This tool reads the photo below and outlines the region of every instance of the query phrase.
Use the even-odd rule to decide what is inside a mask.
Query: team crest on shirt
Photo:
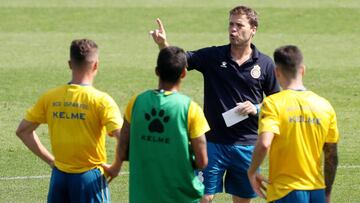
[[[259,65],[255,65],[251,70],[250,72],[251,76],[255,79],[258,79],[261,75],[261,67]]]

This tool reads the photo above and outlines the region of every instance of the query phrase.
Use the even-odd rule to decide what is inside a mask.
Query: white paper
[[[223,117],[227,127],[229,127],[243,120],[248,118],[248,115],[241,115],[238,111],[240,107],[241,106],[237,106],[223,113],[222,114]]]

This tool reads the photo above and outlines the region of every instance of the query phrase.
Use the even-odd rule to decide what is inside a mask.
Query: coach
[[[252,189],[247,176],[247,170],[250,164],[254,145],[257,139],[258,119],[258,110],[265,95],[269,95],[279,91],[279,87],[276,80],[274,70],[274,65],[271,59],[267,56],[263,54],[252,44],[252,40],[255,35],[259,25],[257,14],[253,9],[243,6],[239,6],[234,8],[230,11],[228,31],[230,44],[205,48],[194,51],[187,52],[188,70],[196,69],[203,74],[204,82],[204,112],[211,129],[206,135],[208,142],[208,149],[209,163],[207,168],[203,171],[204,175],[205,195],[201,202],[211,202],[216,193],[222,192],[223,184],[223,177],[226,171],[225,182],[225,192],[231,194],[233,198],[233,202],[250,202],[256,195]],[[227,127],[221,114],[235,107],[238,107],[238,113],[244,115],[248,115],[248,118],[231,126]],[[160,49],[169,46],[166,37],[165,30],[159,18],[157,20],[159,28],[151,32],[154,40],[158,45]]]

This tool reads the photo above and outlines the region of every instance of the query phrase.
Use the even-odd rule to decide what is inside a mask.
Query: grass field
[[[279,1],[273,0],[263,1],[257,0],[235,1],[201,0],[197,1],[145,0],[110,0],[98,1],[72,0],[56,1],[39,0],[35,1],[19,0],[1,0],[0,5],[0,120],[0,202],[45,202],[48,188],[50,169],[30,152],[16,137],[14,132],[26,109],[34,103],[41,93],[52,87],[69,82],[70,72],[67,66],[69,44],[73,38],[92,38],[100,45],[100,71],[95,82],[96,87],[107,92],[114,97],[122,111],[132,95],[149,88],[155,88],[157,83],[154,73],[155,62],[158,51],[147,32],[156,27],[155,19],[160,16],[167,29],[168,38],[171,44],[180,46],[187,50],[228,43],[227,30],[228,10],[240,3],[256,8],[260,15],[260,26],[254,41],[258,48],[271,56],[274,49],[283,44],[297,44],[303,51],[308,71],[304,82],[308,88],[327,98],[333,105],[337,113],[339,126],[342,138],[339,146],[340,164],[333,192],[333,202],[360,202],[360,196],[360,143],[357,139],[359,131],[357,127],[360,120],[360,56],[360,3],[356,0],[329,0]],[[182,91],[201,104],[203,92],[202,76],[196,72],[190,72],[183,85]],[[128,177],[125,173],[111,183],[110,188],[113,202],[128,202]],[[46,126],[42,126],[38,131],[40,138],[45,145],[50,146]],[[114,152],[114,140],[108,139],[108,155],[111,162]],[[230,197],[222,194],[216,197],[215,203],[230,202]],[[126,164],[122,171],[129,171]],[[255,202],[265,202],[258,198]]]

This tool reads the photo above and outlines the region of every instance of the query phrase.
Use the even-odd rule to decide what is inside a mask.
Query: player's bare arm
[[[17,136],[21,139],[24,144],[36,155],[49,165],[50,167],[54,167],[54,158],[52,154],[46,149],[40,141],[38,136],[35,131],[39,125],[38,123],[35,123],[27,121],[23,119],[19,125],[16,131]]]
[[[325,157],[324,160],[324,172],[326,189],[325,190],[326,198],[326,202],[330,202],[330,196],[332,188],[332,186],[334,182],[337,168],[338,164],[338,160],[337,145],[336,143],[325,143],[323,149]]]
[[[119,147],[117,150],[118,156],[119,154],[119,160],[120,158],[121,162],[128,160],[129,160],[129,152],[130,134],[130,124],[124,117],[124,121],[123,125],[121,129],[119,143],[120,141]]]
[[[207,147],[205,135],[203,135],[201,136],[190,140],[192,149],[193,149],[195,157],[195,162],[197,169],[202,169],[206,168],[207,164],[208,164]]]
[[[160,50],[169,46],[169,45],[166,38],[166,33],[163,25],[160,19],[158,18],[157,17],[156,21],[158,25],[158,28],[154,30],[150,31],[150,35],[151,34],[153,38],[155,43],[158,45]]]
[[[265,158],[268,151],[271,145],[274,135],[272,132],[263,132],[259,137],[257,143],[256,143],[253,155],[251,164],[248,170],[248,174],[249,180],[254,190],[260,197],[265,198],[266,198],[265,193],[261,190],[266,190],[266,188],[265,183],[269,183],[268,182],[264,177],[257,173],[257,170],[260,166]]]
[[[119,145],[120,129],[116,129],[109,134],[110,136],[115,138],[117,142],[115,156],[115,158],[112,164],[111,165],[107,164],[103,164],[102,166],[107,176],[107,180],[109,184],[115,177],[117,177],[120,171],[122,163],[121,159],[120,161],[119,153],[117,153],[119,149]]]

